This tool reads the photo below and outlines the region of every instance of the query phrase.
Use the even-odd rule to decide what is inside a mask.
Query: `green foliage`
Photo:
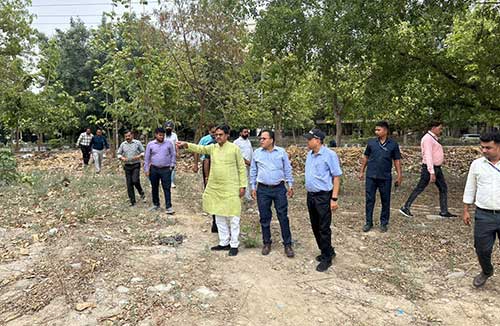
[[[55,149],[62,148],[64,145],[64,140],[59,138],[53,138],[48,141],[48,147],[51,149]]]
[[[16,160],[14,156],[10,150],[0,149],[0,186],[12,183],[16,181],[18,177],[16,170]]]
[[[98,125],[117,132],[124,127],[148,133],[168,119],[185,129],[196,129],[199,137],[209,122],[225,122],[234,127],[271,127],[278,131],[310,128],[316,120],[336,120],[337,142],[340,146],[341,122],[347,119],[361,121],[367,126],[375,119],[387,119],[400,129],[421,129],[432,116],[440,116],[448,125],[465,129],[472,123],[500,124],[500,53],[498,49],[500,30],[500,13],[496,4],[469,0],[448,1],[338,0],[319,1],[273,0],[262,6],[255,1],[227,0],[179,0],[164,6],[156,14],[138,16],[131,11],[121,14],[104,13],[101,26],[91,31],[79,20],[70,20],[70,28],[49,38],[37,34],[30,26],[32,18],[27,9],[31,2],[23,0],[0,0],[0,75],[0,122],[6,132],[27,130],[58,137],[72,133],[79,126]],[[39,51],[36,66],[32,54],[36,39]],[[116,6],[128,6],[127,0],[113,0]],[[249,17],[256,22],[255,31],[248,25]]]

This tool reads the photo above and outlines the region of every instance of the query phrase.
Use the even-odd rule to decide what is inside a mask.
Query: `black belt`
[[[151,165],[151,168],[160,169],[170,169],[173,167],[169,166],[164,166],[162,167]]]
[[[279,184],[275,185],[267,185],[259,182],[258,185],[258,187],[267,188],[271,188],[271,189],[284,185],[284,181],[281,181]]]
[[[484,209],[476,206],[477,209],[484,212],[494,214],[500,214],[500,210],[494,210]]]
[[[433,165],[434,168],[441,168],[441,165]],[[427,167],[427,164],[422,164],[422,166]]]
[[[322,195],[329,194],[333,191],[331,190],[329,191],[325,191],[311,192],[307,192],[307,194],[314,196],[318,196]]]

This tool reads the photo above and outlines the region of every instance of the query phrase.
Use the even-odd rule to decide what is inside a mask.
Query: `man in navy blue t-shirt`
[[[366,222],[363,228],[363,232],[368,232],[373,226],[373,213],[375,202],[377,189],[379,190],[381,199],[382,207],[380,219],[380,228],[381,232],[387,232],[390,215],[390,203],[392,180],[392,169],[393,163],[396,168],[397,174],[397,179],[394,186],[399,186],[402,181],[402,173],[400,161],[401,157],[399,146],[397,142],[388,137],[389,129],[389,124],[385,121],[381,121],[376,124],[375,129],[376,138],[369,140],[363,156],[359,180],[363,180],[366,167],[367,167],[365,188],[366,208]]]

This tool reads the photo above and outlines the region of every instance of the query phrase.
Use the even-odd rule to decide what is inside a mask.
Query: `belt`
[[[313,196],[326,195],[324,194],[329,194],[333,191],[331,190],[329,191],[324,191],[312,192],[308,192],[306,193]]]
[[[281,181],[279,184],[275,185],[267,185],[259,182],[258,185],[258,187],[267,188],[272,188],[270,189],[274,188],[284,185],[284,181]]]
[[[434,168],[441,168],[441,165],[433,165]],[[422,166],[427,167],[427,164],[422,164]]]
[[[170,169],[173,167],[169,166],[165,166],[161,167],[153,165],[151,165],[151,168],[160,169]]]
[[[500,214],[500,209],[492,210],[488,209],[484,209],[476,206],[477,209],[484,212],[494,214]]]

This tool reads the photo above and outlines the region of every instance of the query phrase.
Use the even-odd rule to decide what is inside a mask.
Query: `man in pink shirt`
[[[422,193],[429,183],[434,183],[437,187],[439,191],[440,211],[439,215],[444,218],[450,218],[458,216],[448,212],[447,197],[447,185],[441,167],[444,161],[443,147],[439,142],[439,137],[442,133],[443,129],[443,124],[439,121],[435,121],[430,124],[430,130],[421,138],[422,166],[420,180],[404,205],[399,211],[402,214],[407,217],[414,217],[410,210],[412,204],[421,192]]]

